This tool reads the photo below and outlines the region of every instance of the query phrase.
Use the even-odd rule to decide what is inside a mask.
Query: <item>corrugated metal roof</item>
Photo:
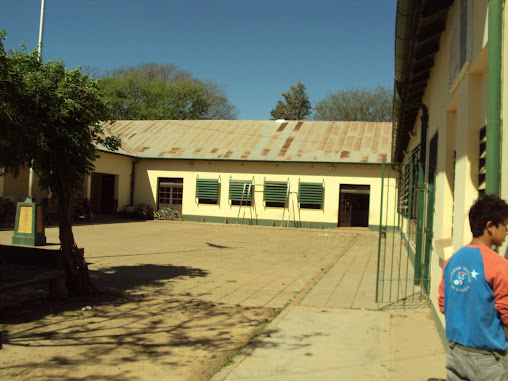
[[[119,136],[122,140],[122,146],[118,153],[144,158],[203,160],[272,161],[287,162],[322,162],[373,163],[390,162],[392,123],[368,122],[290,121],[279,122],[273,121],[203,120],[159,120],[157,121],[117,121],[112,125],[104,125],[105,129],[113,135]]]

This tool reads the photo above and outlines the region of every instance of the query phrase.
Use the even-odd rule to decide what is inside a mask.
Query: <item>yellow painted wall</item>
[[[438,157],[436,179],[436,193],[434,217],[434,239],[432,248],[431,271],[431,290],[430,297],[435,309],[439,311],[436,298],[444,261],[463,245],[469,243],[472,237],[469,226],[468,213],[473,201],[478,197],[479,151],[479,139],[480,129],[486,125],[487,70],[487,13],[488,1],[472,1],[473,8],[472,27],[472,59],[466,71],[452,92],[449,86],[452,17],[456,17],[461,2],[455,2],[448,14],[447,27],[441,37],[439,52],[435,56],[434,63],[423,99],[429,110],[429,126],[427,138],[427,150],[431,138],[438,132]],[[416,137],[410,144],[410,149],[420,143],[420,123],[417,123]],[[503,189],[507,189],[508,180],[504,179]],[[454,150],[457,154],[454,169]],[[444,327],[444,318],[439,313],[441,321]]]
[[[132,167],[132,163],[137,159],[116,154],[112,154],[104,152],[100,152],[100,157],[96,160],[94,172],[98,173],[111,174],[116,175],[115,192],[115,198],[118,202],[118,209],[120,210],[125,206],[130,204],[131,175]],[[91,183],[87,181],[88,195],[90,191]]]
[[[508,65],[506,65],[506,58],[504,58],[502,69],[502,76],[503,80],[502,83],[503,105],[501,113],[502,125],[502,138],[501,149],[502,155],[501,172],[501,197],[508,201],[508,177],[506,174],[508,170],[508,154],[503,154],[508,152],[508,130],[508,123],[503,122],[508,120],[508,110],[505,104],[505,94],[508,94],[508,81],[506,80],[508,77]],[[508,34],[506,30],[506,23],[508,19],[508,8],[505,4],[503,17],[505,25],[503,32],[503,51],[506,57],[508,50]],[[504,246],[505,248],[508,246],[506,242]]]
[[[95,162],[95,168],[94,172],[104,173],[117,175],[117,185],[115,188],[115,197],[118,201],[119,208],[129,203],[130,199],[130,178],[132,163],[135,159],[129,157],[103,152],[99,152],[100,156]],[[21,169],[19,175],[15,178],[9,174],[0,177],[0,196],[10,199],[17,202],[25,200],[28,194],[28,169]],[[34,188],[33,193],[36,200],[39,201],[43,198],[47,197],[47,192],[39,190],[38,185],[38,176],[34,175]],[[89,175],[85,180],[83,197],[90,198],[90,190],[91,184]]]
[[[504,56],[502,66],[502,98],[501,121],[502,136],[501,137],[501,180],[500,184],[501,188],[500,195],[503,199],[508,200],[508,177],[506,174],[508,170],[508,154],[503,154],[508,152],[508,129],[508,123],[503,122],[508,120],[508,110],[505,104],[505,98],[508,93],[508,81],[506,80],[508,77],[508,65],[506,65],[506,55],[508,51],[508,36],[506,24],[508,17],[508,8],[505,3],[503,10],[503,18],[504,22],[503,29],[503,52]],[[500,253],[504,254],[505,258],[508,258],[508,238],[500,250]]]
[[[20,202],[25,200],[27,198],[29,190],[28,183],[29,172],[28,169],[22,168],[19,173],[17,178],[10,174],[5,175],[0,177],[3,184],[3,192],[0,192],[0,195],[5,198],[9,199],[16,202]],[[39,201],[48,196],[46,191],[42,191],[38,188],[39,182],[38,176],[34,173],[33,194],[34,198]]]
[[[252,208],[253,218],[264,220],[280,220],[288,218],[288,209],[267,207],[263,203],[263,181],[289,181],[289,187],[294,193],[295,208],[291,208],[290,220],[294,215],[297,221],[307,221],[333,223],[338,223],[339,194],[340,184],[370,185],[369,225],[379,225],[381,186],[381,165],[334,164],[335,170],[331,171],[329,164],[311,164],[239,162],[195,161],[142,160],[136,165],[135,203],[145,203],[157,208],[157,192],[158,178],[183,178],[183,200],[182,215],[234,218],[238,216],[239,206],[231,205],[228,198],[230,178],[240,180],[254,180],[254,204]],[[305,182],[324,182],[324,206],[321,210],[297,209],[298,181]],[[197,177],[205,179],[220,179],[220,200],[218,205],[198,204],[195,195]],[[385,198],[390,197],[389,193],[385,191]],[[393,221],[393,213],[388,220]]]
[[[333,164],[334,170],[330,170],[330,164],[306,163],[299,164],[287,163],[239,162],[158,160],[144,159],[136,163],[134,195],[133,204],[145,203],[156,208],[158,177],[175,177],[184,179],[183,215],[237,218],[240,206],[231,205],[229,199],[229,179],[246,180],[254,180],[254,201],[252,209],[253,218],[264,220],[288,220],[319,222],[334,224],[338,223],[340,185],[370,185],[368,225],[376,227],[380,224],[381,194],[381,165],[351,164]],[[138,159],[104,152],[99,152],[100,156],[95,163],[95,173],[112,174],[116,176],[115,195],[119,210],[130,204],[131,180],[132,163]],[[290,204],[290,210],[265,206],[263,200],[263,184],[265,180],[288,181],[294,202]],[[323,208],[318,210],[298,208],[297,197],[299,182],[324,182],[324,197]],[[220,178],[220,201],[218,205],[199,204],[195,197],[197,175],[201,178]],[[382,224],[393,226],[395,219],[396,191],[395,172],[386,165],[383,208],[385,217]],[[24,170],[15,180],[9,175],[3,177],[3,196],[9,197],[16,201],[23,201],[26,197],[28,186],[28,171]],[[83,197],[90,198],[92,192],[91,176],[85,179]],[[47,196],[35,190],[35,195],[42,198]],[[246,218],[250,216],[251,210],[247,208]]]

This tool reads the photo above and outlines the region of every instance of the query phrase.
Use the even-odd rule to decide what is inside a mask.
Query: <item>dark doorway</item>
[[[101,211],[100,209],[101,214],[109,215],[113,214],[114,210],[114,199],[115,179],[115,175],[104,174],[102,180],[102,190]]]
[[[91,190],[91,204],[92,210],[95,214],[106,215],[112,215],[115,213],[117,206],[117,200],[115,200],[115,186],[116,176],[112,174],[96,173],[92,173]]]
[[[338,227],[368,227],[369,214],[370,186],[368,185],[354,185],[342,184],[340,188],[339,209],[339,216]]]

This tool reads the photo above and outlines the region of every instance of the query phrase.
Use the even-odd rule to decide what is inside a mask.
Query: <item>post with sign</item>
[[[43,217],[44,213],[43,205],[39,202],[35,202],[33,196],[33,183],[34,173],[33,168],[29,168],[29,183],[28,196],[24,202],[18,202],[17,205],[14,230],[14,234],[12,238],[12,244],[31,246],[38,246],[47,244],[44,230],[44,221]],[[38,50],[40,59],[42,60],[42,48],[44,21],[45,0],[41,0],[41,11],[39,37]]]

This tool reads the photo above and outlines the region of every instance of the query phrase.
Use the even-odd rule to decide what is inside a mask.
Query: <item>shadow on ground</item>
[[[154,374],[163,369],[168,372],[177,371],[192,375],[192,380],[207,380],[212,370],[224,363],[232,351],[240,347],[264,325],[275,316],[278,310],[256,307],[245,307],[215,303],[172,293],[166,282],[208,276],[208,271],[191,267],[156,265],[112,267],[90,272],[95,284],[101,287],[103,291],[88,297],[75,297],[64,300],[50,300],[42,290],[33,289],[28,298],[0,307],[0,319],[3,348],[0,355],[27,350],[25,357],[18,356],[11,361],[7,358],[2,366],[2,374],[22,379],[45,380],[138,380],[140,374],[150,374],[150,369],[139,369],[153,363]],[[148,287],[146,294],[130,292]]]
[[[83,298],[83,302],[89,299],[100,304],[130,299],[129,292],[146,287],[151,287],[155,288],[163,286],[166,282],[183,278],[206,277],[208,272],[201,269],[184,266],[158,265],[145,264],[144,265],[111,267],[90,271],[90,277],[97,290],[96,294],[86,298],[73,297],[59,301],[49,299],[47,293],[47,283],[42,283],[20,288],[12,289],[7,293],[0,294],[0,323],[14,323],[22,321],[36,321],[55,311],[64,312],[67,305],[71,310],[77,307],[73,304]],[[42,302],[52,306],[52,309],[40,308],[31,308]]]
[[[5,322],[7,315],[10,325],[2,333],[3,351],[11,347],[26,347],[33,355],[16,364],[5,364],[2,373],[19,375],[37,369],[37,374],[41,374],[41,379],[70,380],[68,370],[87,366],[89,374],[75,379],[134,380],[137,370],[124,365],[131,363],[135,369],[138,363],[150,363],[165,368],[193,366],[193,356],[200,356],[219,365],[224,362],[231,350],[241,345],[242,335],[232,334],[233,330],[252,334],[255,328],[267,322],[266,309],[230,306],[197,300],[188,300],[169,295],[163,298],[155,298],[148,296],[129,296],[115,299],[108,295],[74,299],[66,303],[56,302],[31,304],[29,310],[0,311],[0,321]],[[39,320],[34,324],[22,324],[28,320],[26,314],[32,315],[34,311],[43,310],[47,318]],[[116,375],[99,374],[92,373],[101,367],[116,370]],[[43,349],[49,356],[34,355]],[[205,375],[196,375],[196,380],[206,379]]]
[[[156,287],[164,285],[167,281],[185,278],[205,277],[209,274],[207,270],[185,266],[159,265],[145,264],[136,266],[121,266],[102,268],[100,270],[90,271],[90,275],[93,281],[95,286],[104,291],[110,290],[121,291],[132,291],[141,287],[149,286]]]

